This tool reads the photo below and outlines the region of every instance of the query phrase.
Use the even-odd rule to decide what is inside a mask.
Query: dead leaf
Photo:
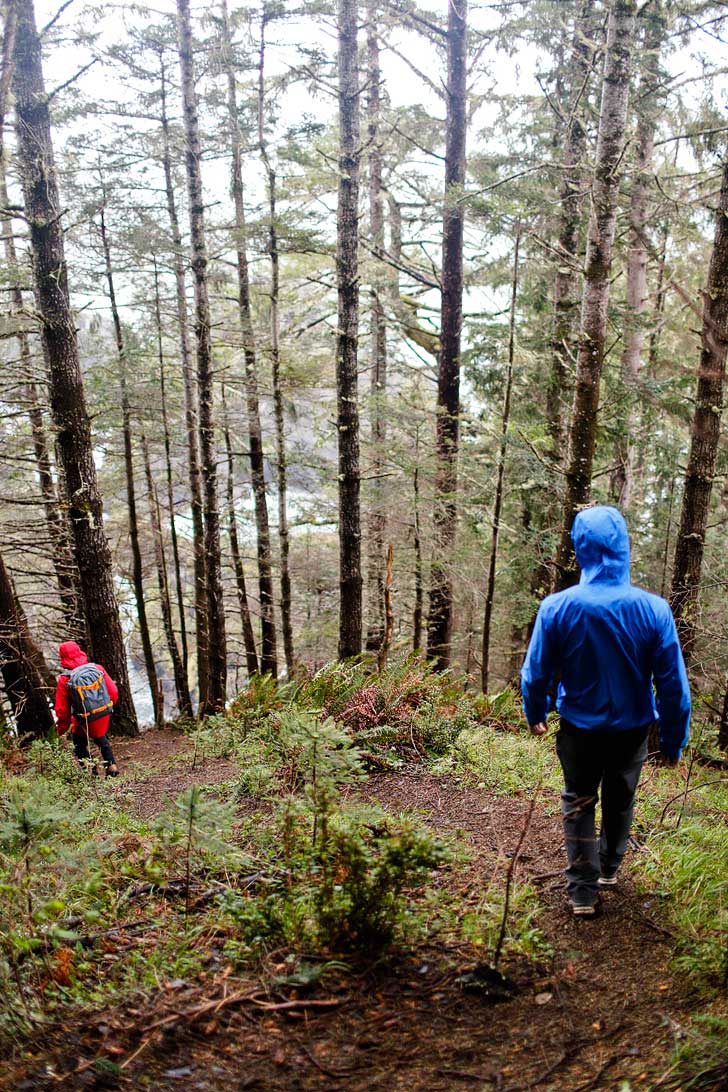
[[[553,996],[552,992],[543,992],[536,995],[534,1000],[537,1005],[544,1005],[548,1003],[552,1000]]]
[[[50,976],[54,982],[61,986],[70,987],[72,984],[72,973],[75,956],[74,951],[67,947],[61,947],[53,955],[50,966]]]

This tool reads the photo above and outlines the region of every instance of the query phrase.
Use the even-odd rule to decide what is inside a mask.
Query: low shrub
[[[456,763],[474,773],[482,787],[503,795],[530,793],[537,784],[554,794],[561,791],[561,778],[553,740],[550,734],[542,738],[536,738],[527,731],[515,732],[499,732],[490,727],[478,727],[461,731],[453,748],[453,758]]]

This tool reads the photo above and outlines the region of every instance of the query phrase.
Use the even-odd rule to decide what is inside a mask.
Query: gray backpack
[[[68,687],[72,712],[76,718],[85,723],[110,714],[113,710],[113,706],[102,670],[96,664],[86,663],[74,669],[69,676]]]

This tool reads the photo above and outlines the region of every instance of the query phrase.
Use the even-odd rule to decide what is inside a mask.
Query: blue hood
[[[596,506],[577,513],[572,527],[571,536],[577,560],[581,569],[580,584],[630,584],[630,548],[627,526],[623,517],[617,509],[607,506]]]

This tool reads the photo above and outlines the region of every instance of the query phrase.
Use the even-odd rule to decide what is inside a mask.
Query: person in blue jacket
[[[631,584],[629,537],[624,517],[613,507],[597,506],[578,512],[570,532],[581,571],[580,583],[545,598],[540,606],[521,674],[524,713],[533,734],[541,737],[547,730],[546,720],[553,686],[558,679],[556,707],[561,719],[555,746],[563,771],[562,811],[568,861],[567,892],[575,916],[594,916],[598,906],[598,889],[615,885],[629,837],[637,785],[646,756],[649,728],[658,720],[660,745],[664,763],[675,766],[688,739],[691,710],[689,685],[671,609],[665,600]],[[602,821],[599,841],[595,829],[595,809],[601,785]]]

